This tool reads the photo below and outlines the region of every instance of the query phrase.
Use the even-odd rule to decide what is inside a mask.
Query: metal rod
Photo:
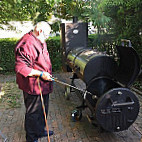
[[[93,95],[93,94],[86,90],[81,89],[77,87],[71,85],[67,83],[61,81],[56,78],[53,78],[52,76],[52,80],[56,82],[65,86],[67,86],[80,91],[85,93],[85,92],[91,95]],[[97,96],[96,95],[96,97],[97,97]]]

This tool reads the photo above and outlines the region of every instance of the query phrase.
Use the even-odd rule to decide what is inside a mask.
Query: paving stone
[[[114,133],[100,132],[99,128],[94,126],[90,124],[87,118],[87,114],[89,113],[87,109],[82,112],[83,116],[80,122],[72,122],[71,117],[71,111],[75,109],[75,107],[81,104],[80,100],[77,96],[76,92],[72,92],[70,95],[70,100],[66,100],[64,96],[64,91],[65,87],[64,86],[57,83],[54,83],[54,90],[52,94],[50,94],[50,103],[49,107],[48,120],[49,128],[54,131],[54,135],[50,137],[50,141],[53,142],[140,142],[140,141],[142,134],[142,96],[138,96],[138,97],[140,101],[140,112],[138,117],[136,121],[128,130],[116,133]],[[24,117],[25,109],[23,100],[23,96],[21,94],[21,101],[22,103],[21,108],[9,109],[1,109],[0,107],[0,129],[3,135],[4,135],[8,138],[8,142],[26,142],[25,138],[24,123]],[[70,80],[71,74],[69,73],[58,73],[60,74],[55,74],[54,76],[65,82],[69,83],[72,81]],[[10,80],[15,80],[14,76],[9,77],[9,75],[7,79],[7,77],[3,77],[2,80],[4,82]],[[85,88],[84,84],[80,81],[76,79],[76,82],[81,89]],[[38,142],[47,142],[47,138],[42,138],[38,140],[40,141]],[[0,137],[0,142],[4,142],[1,136]]]

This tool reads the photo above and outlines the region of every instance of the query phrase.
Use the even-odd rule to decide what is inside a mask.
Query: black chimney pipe
[[[77,23],[78,21],[78,17],[77,16],[73,16],[73,23]]]

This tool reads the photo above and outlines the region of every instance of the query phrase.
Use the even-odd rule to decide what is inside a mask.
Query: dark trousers
[[[33,141],[38,139],[38,137],[44,133],[45,123],[45,122],[42,106],[40,95],[32,95],[25,92],[23,92],[24,96],[24,101],[26,109],[25,120],[25,125],[26,137],[26,141],[29,142],[33,142]],[[43,95],[44,105],[45,105],[46,115],[48,112],[49,98],[49,94],[45,95]]]

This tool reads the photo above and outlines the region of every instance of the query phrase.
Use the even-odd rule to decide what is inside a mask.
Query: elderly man
[[[47,136],[47,132],[45,129],[45,124],[43,112],[40,97],[40,91],[39,89],[37,77],[40,77],[40,85],[42,92],[45,106],[46,114],[48,113],[49,93],[51,93],[53,88],[52,83],[52,67],[48,51],[47,50],[47,46],[45,41],[49,36],[51,29],[48,23],[43,21],[38,23],[37,23],[33,31],[30,32],[24,35],[17,44],[15,50],[15,65],[16,77],[16,81],[20,89],[23,90],[25,106],[26,108],[25,121],[26,141],[29,142],[38,142],[38,138],[42,137]],[[49,131],[49,135],[53,135],[53,131]]]

